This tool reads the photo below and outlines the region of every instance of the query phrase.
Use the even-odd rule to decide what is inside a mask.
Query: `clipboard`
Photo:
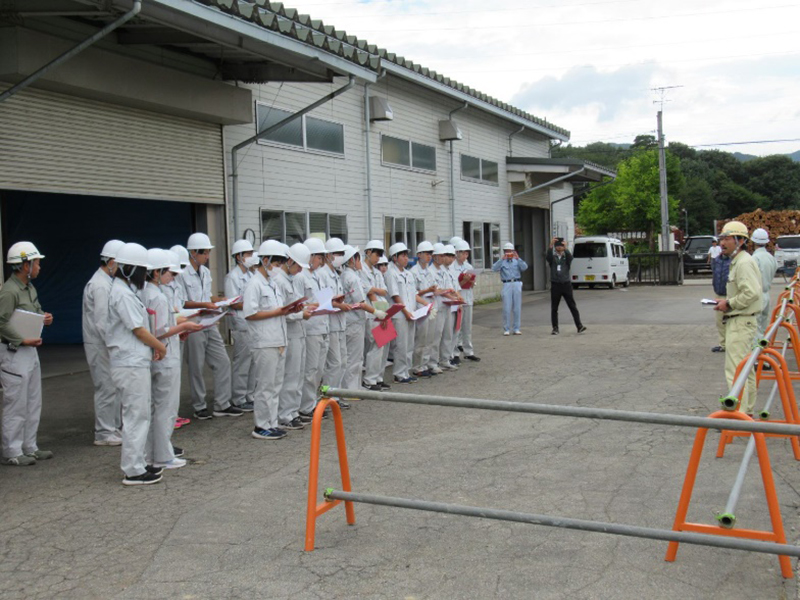
[[[400,304],[394,304],[385,311],[387,316],[385,320],[391,319],[395,315],[404,309],[406,305]]]
[[[8,324],[24,339],[37,339],[41,338],[44,324],[44,315],[20,309],[16,309],[9,319]]]
[[[305,296],[284,306],[281,308],[287,310],[292,311],[302,304],[309,298]]]
[[[475,283],[476,279],[476,275],[475,271],[465,271],[460,274],[458,278],[458,282],[462,289],[472,289]]]
[[[371,330],[377,346],[381,348],[388,344],[397,337],[397,332],[391,320],[385,320],[386,326],[379,325]],[[384,321],[380,322],[384,324]]]

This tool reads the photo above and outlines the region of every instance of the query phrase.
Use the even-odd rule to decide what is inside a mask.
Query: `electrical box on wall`
[[[439,120],[439,137],[441,141],[461,140],[463,137],[462,133],[455,121],[449,120]]]
[[[382,97],[374,96],[370,96],[369,101],[370,117],[370,121],[393,121],[393,114],[392,109],[388,102],[388,100]]]

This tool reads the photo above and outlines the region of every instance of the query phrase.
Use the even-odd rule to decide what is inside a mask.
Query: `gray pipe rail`
[[[800,557],[800,547],[769,542],[676,531],[570,518],[511,511],[385,496],[339,491],[328,489],[325,493],[325,499],[329,501],[337,500],[465,516],[491,519],[537,525],[650,539],[772,554]]]

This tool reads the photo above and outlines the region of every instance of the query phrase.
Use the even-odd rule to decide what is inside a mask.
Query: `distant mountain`
[[[752,155],[737,152],[733,152],[732,155],[737,159],[742,162],[746,162],[754,159],[759,157]],[[790,154],[785,155],[789,157],[795,162],[800,162],[800,150]]]
[[[795,162],[800,162],[800,150],[799,150],[787,155],[788,156]]]

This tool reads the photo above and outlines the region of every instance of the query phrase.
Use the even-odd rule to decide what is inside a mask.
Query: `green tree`
[[[750,191],[763,197],[767,200],[767,204],[764,208],[775,210],[800,209],[800,163],[795,163],[789,156],[779,155],[772,155],[754,159],[744,163],[743,168],[747,179],[746,186]]]

